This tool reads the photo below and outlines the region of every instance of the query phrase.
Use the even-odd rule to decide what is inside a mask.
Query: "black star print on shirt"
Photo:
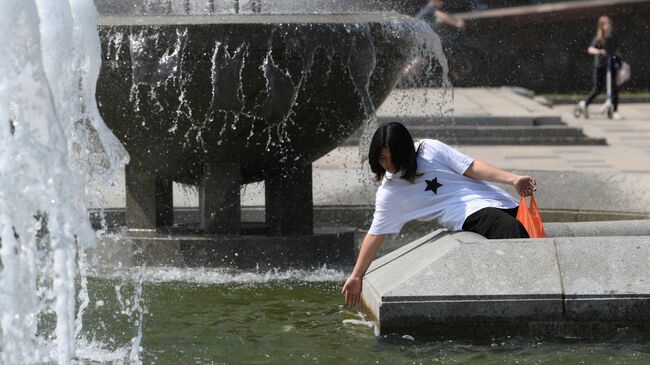
[[[427,185],[425,191],[431,191],[435,194],[437,195],[437,189],[443,185],[439,183],[438,184],[437,177],[432,180],[425,180]]]

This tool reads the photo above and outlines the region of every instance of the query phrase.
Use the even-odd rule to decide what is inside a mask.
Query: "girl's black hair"
[[[370,166],[372,171],[375,175],[376,180],[379,181],[385,176],[386,170],[380,165],[379,160],[380,151],[383,147],[387,147],[391,154],[391,158],[392,162],[401,175],[400,177],[413,182],[417,174],[417,156],[420,151],[421,145],[416,152],[411,135],[404,125],[397,122],[391,122],[382,125],[377,129],[371,141],[368,156]]]

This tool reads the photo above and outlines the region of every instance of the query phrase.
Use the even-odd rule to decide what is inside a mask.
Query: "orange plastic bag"
[[[537,233],[537,238],[545,238],[545,233],[540,213],[534,195],[531,198],[530,207],[529,209],[531,217]]]
[[[545,234],[542,221],[539,212],[535,198],[531,195],[531,203],[530,208],[528,208],[525,197],[521,196],[520,204],[516,218],[516,219],[520,221],[527,231],[531,239],[532,238],[544,238]]]

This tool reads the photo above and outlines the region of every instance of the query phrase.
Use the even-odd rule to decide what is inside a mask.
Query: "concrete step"
[[[537,116],[533,117],[509,116],[500,116],[462,115],[464,116],[444,117],[434,117],[430,116],[412,117],[388,116],[379,116],[377,121],[381,124],[392,122],[399,122],[408,126],[506,126],[529,126],[556,125],[554,126],[567,125],[562,121],[560,116]]]
[[[424,125],[416,120],[412,125],[410,119],[405,122],[408,127],[414,139],[421,139],[428,138],[437,139],[449,144],[470,145],[606,145],[606,140],[602,138],[590,138],[583,133],[582,129],[563,126],[550,125],[524,126],[519,125],[503,126],[438,125]],[[362,132],[358,131],[345,141],[343,145],[358,145]]]
[[[545,138],[541,139],[532,137],[530,138],[525,137],[519,138],[465,138],[453,138],[446,137],[442,138],[435,138],[449,145],[519,145],[523,146],[540,145],[569,146],[592,145],[606,145],[606,141],[603,139],[591,139],[567,137],[561,137]]]

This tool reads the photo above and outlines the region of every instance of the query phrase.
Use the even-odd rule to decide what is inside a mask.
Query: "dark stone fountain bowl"
[[[138,17],[104,17],[99,20],[103,59],[97,90],[100,111],[106,123],[123,143],[132,158],[128,168],[157,177],[190,184],[199,184],[206,165],[239,164],[242,183],[258,181],[298,165],[307,165],[332,150],[369,119],[397,82],[405,65],[415,48],[415,33],[412,18],[395,13],[378,12],[363,14],[333,15],[243,15]]]
[[[130,153],[131,160],[126,169],[126,222],[128,229],[120,238],[143,248],[144,256],[151,264],[243,267],[314,266],[350,263],[354,256],[354,231],[346,227],[314,229],[311,163],[333,149],[371,118],[398,81],[404,68],[416,51],[416,25],[411,18],[394,13],[378,12],[363,14],[327,15],[248,15],[105,17],[99,20],[103,59],[96,93],[102,117]],[[198,185],[200,223],[197,227],[174,224],[173,181]],[[240,188],[243,183],[265,180],[265,222],[261,225],[241,222]]]

